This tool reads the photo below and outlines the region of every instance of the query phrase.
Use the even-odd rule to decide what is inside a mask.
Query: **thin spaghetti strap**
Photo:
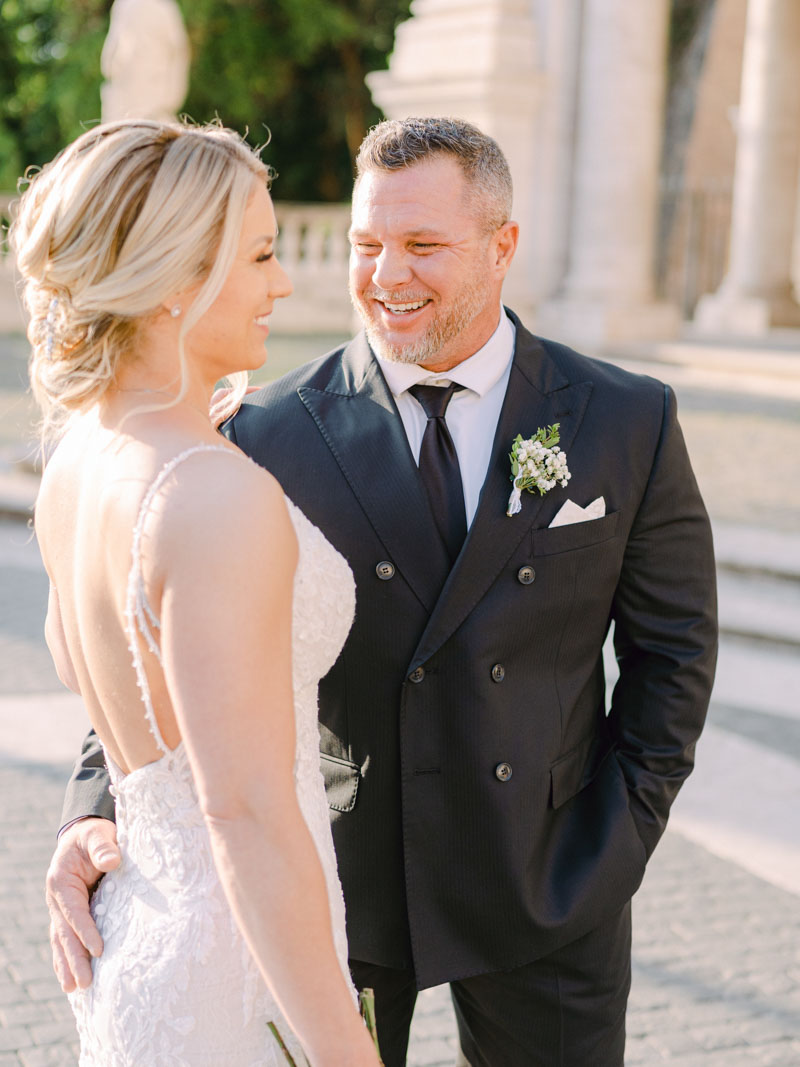
[[[162,663],[160,648],[153,631],[160,629],[160,621],[151,606],[145,592],[141,560],[141,544],[145,520],[155,496],[178,465],[196,453],[211,451],[222,452],[243,459],[248,458],[223,445],[200,444],[187,449],[166,463],[149,487],[142,500],[133,533],[131,552],[131,566],[128,579],[125,614],[125,630],[149,728],[160,751],[166,755],[171,751],[166,745],[158,728],[139,641],[139,634],[144,639],[150,652]]]

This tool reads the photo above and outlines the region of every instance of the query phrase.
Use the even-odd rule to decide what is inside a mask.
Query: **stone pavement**
[[[675,383],[693,462],[713,519],[720,563],[720,596],[725,631],[709,724],[698,747],[697,769],[677,800],[668,830],[652,860],[634,906],[634,974],[628,1022],[628,1067],[798,1067],[800,1063],[800,670],[800,378],[794,358],[743,366],[730,354],[720,365],[718,350],[693,355],[690,367],[675,349],[654,373]],[[86,724],[79,702],[59,686],[41,635],[47,588],[34,542],[20,520],[0,523],[0,871],[0,1067],[76,1064],[75,1035],[68,1006],[50,970],[42,886],[69,766]],[[18,464],[20,430],[30,417],[18,383],[23,346],[0,339],[0,503],[18,515],[36,481],[21,484]],[[452,1067],[456,1056],[455,1026],[446,987],[419,996],[408,1063],[417,1067]]]
[[[800,1062],[800,883],[789,893],[670,830],[654,855],[634,909],[634,975],[629,1014],[627,1064],[632,1067],[666,1064],[676,1067],[796,1067]],[[0,853],[4,875],[0,883],[0,1067],[39,1067],[77,1064],[74,1029],[68,1005],[50,970],[42,886],[53,843],[68,765],[63,758],[53,763],[35,759],[38,718],[43,718],[53,747],[54,734],[63,738],[62,748],[74,748],[84,726],[80,709],[69,697],[54,699],[50,713],[38,716],[36,694],[30,694],[28,702],[18,701],[13,731],[3,715],[0,763]],[[456,1049],[454,1022],[446,989],[441,987],[420,995],[408,1063],[417,1067],[452,1067]],[[796,820],[798,793],[785,817]],[[800,846],[795,824],[795,868]],[[738,769],[758,773],[758,766]]]

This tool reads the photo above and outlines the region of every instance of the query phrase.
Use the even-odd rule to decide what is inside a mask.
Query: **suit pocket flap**
[[[533,534],[533,551],[535,556],[545,556],[567,551],[571,551],[601,543],[614,537],[616,533],[620,512],[616,511],[606,515],[601,518],[544,529],[534,529]]]
[[[551,780],[551,802],[554,809],[559,808],[584,788],[593,779],[612,747],[610,740],[603,734],[593,733],[553,763],[550,768]]]
[[[345,813],[354,810],[360,778],[360,769],[355,763],[321,752],[321,765],[329,807],[334,810]]]

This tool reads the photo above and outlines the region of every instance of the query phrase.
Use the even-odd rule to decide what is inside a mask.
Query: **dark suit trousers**
[[[531,964],[511,970],[452,981],[451,990],[463,1053],[473,1067],[623,1067],[625,1039],[625,1015],[631,975],[631,904],[580,939]],[[357,988],[374,987],[379,1041],[385,1067],[403,1067],[406,1061],[409,1030],[417,993],[411,969],[397,970],[351,960],[350,965]]]

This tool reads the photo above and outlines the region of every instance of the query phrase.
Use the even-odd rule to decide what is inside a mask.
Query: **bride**
[[[261,365],[272,304],[292,289],[275,256],[276,227],[266,168],[237,135],[220,128],[126,121],[91,128],[34,178],[21,199],[11,237],[30,315],[32,389],[43,409],[45,436],[59,442],[46,466],[36,510],[36,531],[51,584],[46,634],[61,680],[81,694],[104,749],[116,803],[121,863],[102,880],[91,905],[104,945],[92,944],[92,984],[78,989],[62,952],[59,977],[70,993],[81,1040],[81,1064],[93,1067],[253,1067],[286,1063],[267,1025],[273,1022],[296,1059],[302,1048],[314,1067],[376,1067],[377,1055],[358,1014],[346,964],[344,913],[318,760],[316,685],[337,657],[352,621],[355,591],[348,565],[286,497],[275,480],[217,435],[207,412],[217,380]],[[238,381],[227,403],[236,407],[244,386]]]

